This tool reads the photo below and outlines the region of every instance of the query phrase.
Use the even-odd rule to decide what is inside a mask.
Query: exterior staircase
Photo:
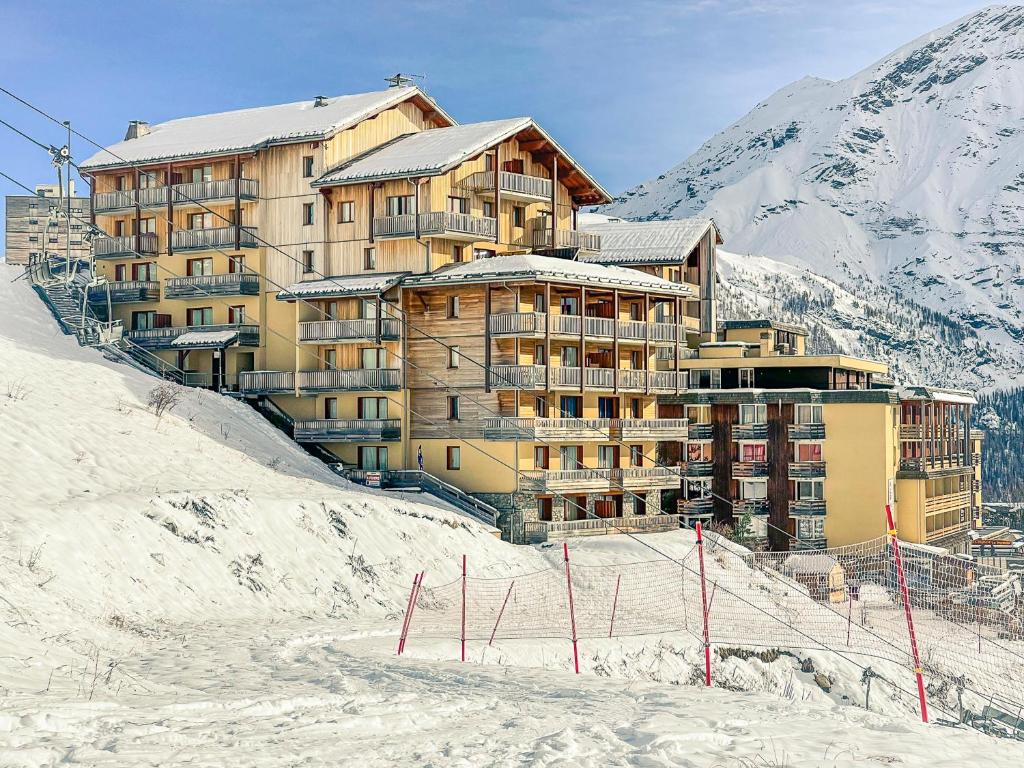
[[[494,507],[422,470],[385,470],[375,473],[370,471],[349,469],[342,470],[341,474],[354,482],[367,484],[368,479],[380,476],[380,487],[386,489],[418,491],[430,494],[448,503],[477,520],[492,527],[498,527],[499,511]]]

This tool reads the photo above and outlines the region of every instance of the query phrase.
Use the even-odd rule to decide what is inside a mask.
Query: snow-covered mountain
[[[754,253],[770,260],[725,257],[727,290],[748,300],[773,285],[778,305],[797,302],[801,293],[847,295],[862,305],[857,315],[895,326],[928,318],[901,333],[863,328],[840,306],[814,312],[809,319],[832,331],[836,343],[852,352],[873,350],[890,360],[899,375],[917,374],[921,357],[904,342],[920,333],[925,340],[925,377],[985,389],[1024,381],[1024,88],[1024,7],[990,7],[919,38],[850,78],[836,82],[807,77],[780,90],[662,176],[627,191],[601,212],[634,219],[679,218],[698,214],[714,216],[732,253]],[[949,350],[935,349],[956,338]]]

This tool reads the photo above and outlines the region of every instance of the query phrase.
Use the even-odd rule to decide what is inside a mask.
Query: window
[[[447,299],[447,318],[458,318],[460,309],[460,296],[449,296]]]
[[[631,368],[635,370],[640,370],[644,368],[644,363],[643,352],[638,350],[632,350],[630,353],[630,358]]]
[[[376,252],[375,247],[368,247],[364,249],[364,270],[376,270]]]
[[[304,203],[302,207],[302,225],[310,225],[314,224],[314,203]]]
[[[388,466],[388,458],[387,447],[367,446],[360,446],[358,450],[358,461],[359,469],[364,470],[387,470]]]
[[[614,397],[598,397],[598,418],[603,419],[613,419],[618,417],[618,399]]]
[[[139,232],[142,234],[155,234],[157,231],[157,223],[155,217],[145,218],[139,220]]]
[[[133,311],[131,318],[131,324],[132,330],[144,330],[156,327],[155,319],[157,314],[153,311]]]
[[[535,312],[545,312],[546,310],[545,293],[535,293],[533,300],[533,307]]]
[[[688,442],[686,445],[686,458],[688,462],[706,462],[712,460],[711,447],[711,443]]]
[[[125,222],[120,220],[114,222],[114,236],[121,237],[125,235]],[[191,218],[190,220],[189,220],[191,225]]]
[[[631,398],[629,402],[630,406],[630,418],[637,419],[643,418],[643,408],[641,398]]]
[[[484,157],[485,167],[485,171],[493,171],[495,168],[495,155],[491,154],[486,154]]]
[[[387,351],[383,348],[369,347],[361,349],[360,364],[362,369],[382,369],[387,367]]]
[[[494,216],[494,203],[491,201],[484,201],[482,207],[483,215],[484,217],[493,218]]]
[[[141,263],[133,263],[131,271],[132,276],[131,280],[142,281],[156,281],[156,265],[149,262],[143,262]],[[123,274],[123,269],[124,265],[119,265],[122,277],[117,279],[124,279]]]
[[[553,518],[553,497],[537,497],[538,513],[538,519],[541,521],[551,521]]]
[[[534,365],[546,365],[546,355],[545,346],[542,344],[536,344],[534,351]]]
[[[324,399],[324,419],[338,419],[338,401],[336,397],[328,397]]]
[[[454,245],[452,251],[452,258],[453,262],[459,263],[463,262],[464,258],[464,252],[465,246],[461,245]]]
[[[561,468],[567,470],[582,469],[582,454],[583,456],[582,446],[562,446],[560,450]]]
[[[387,212],[388,216],[398,216],[413,213],[415,208],[415,195],[404,195],[402,196],[389,196],[387,199]]]
[[[800,480],[796,482],[796,496],[797,500],[823,500],[823,482],[819,480],[809,481]]]
[[[644,453],[642,445],[630,445],[630,466],[635,467],[642,467],[644,463]]]
[[[796,460],[799,462],[818,462],[822,461],[822,445],[819,443],[796,443]]]
[[[35,235],[30,235],[28,239],[30,243],[31,242],[38,242],[39,238]]]
[[[58,237],[56,236],[51,236],[48,238],[48,242],[52,244],[53,243],[57,243],[58,241]]]
[[[30,225],[37,225],[38,223],[38,219],[30,219],[29,222]]]
[[[575,296],[562,296],[559,301],[560,313],[564,315],[579,315],[579,299]]]
[[[190,169],[191,175],[191,182],[196,183],[209,182],[213,180],[213,176],[212,165],[206,165],[204,166],[194,167]]]
[[[245,305],[232,305],[228,307],[228,324],[245,324]]]
[[[738,371],[738,384],[739,388],[754,388],[754,368],[740,368]]]
[[[448,420],[459,420],[460,416],[460,401],[458,396],[447,396],[447,416]]]
[[[739,406],[739,423],[746,425],[767,423],[766,404],[743,404]]]
[[[459,470],[461,467],[461,448],[458,446],[447,446],[446,451],[446,466],[448,470]]]
[[[308,178],[313,176],[314,162],[314,156],[303,156],[303,177]]]
[[[548,401],[546,396],[535,396],[534,409],[536,416],[543,418],[543,417],[547,417],[549,409],[548,406]]]
[[[116,282],[121,282],[126,280],[126,265],[122,264],[116,264],[115,267],[115,278],[114,278]],[[139,279],[134,277],[133,277],[133,279]]]
[[[821,518],[797,518],[797,538],[802,539],[819,539],[824,538],[824,520]]]
[[[454,345],[449,348],[448,361],[448,368],[454,369],[455,368],[459,368],[460,362],[459,345]]]
[[[339,224],[350,223],[354,223],[354,208],[355,204],[354,201],[340,201],[338,209],[338,217],[337,219]]]
[[[560,399],[560,413],[562,418],[579,418],[582,413],[582,398],[578,396],[563,395]]]
[[[186,272],[188,276],[193,277],[205,276],[213,274],[213,259],[208,257],[207,258],[189,259],[186,263]]]
[[[303,273],[310,273],[314,272],[314,251],[310,250],[303,250],[302,255]]]
[[[388,399],[385,397],[359,397],[357,403],[357,413],[359,419],[388,419]]]
[[[617,468],[619,465],[619,446],[615,445],[603,445],[598,447],[598,466],[601,468]]]
[[[492,258],[496,256],[496,252],[494,249],[490,249],[474,248],[473,254],[475,259],[481,259]]]
[[[187,325],[191,327],[213,325],[213,311],[212,307],[205,307],[203,308],[191,308],[187,310]]]
[[[188,225],[188,229],[195,230],[212,228],[214,225],[212,213],[193,213],[188,215],[187,219]]]
[[[334,320],[338,319],[338,301],[328,301],[323,303],[323,314],[325,320]]]
[[[796,407],[796,423],[801,424],[822,424],[822,405],[816,405],[798,404]]]
[[[696,389],[721,389],[721,369],[692,369],[690,372],[690,387]]]
[[[740,484],[740,497],[744,500],[756,500],[767,499],[767,481],[759,480],[743,480]]]
[[[514,206],[512,212],[513,226],[521,228],[525,226],[525,208],[522,206]]]
[[[574,346],[563,346],[561,349],[561,365],[564,367],[579,367],[579,361],[578,348]]]
[[[234,274],[240,274],[245,272],[245,260],[244,256],[229,256],[228,261],[229,273]]]
[[[742,443],[740,446],[740,460],[743,462],[762,462],[766,461],[766,449],[767,447],[765,443]]]
[[[534,451],[534,469],[548,469],[550,465],[550,450],[548,446],[535,446]]]
[[[324,368],[327,370],[335,370],[337,367],[337,350],[334,348],[323,348],[322,357],[324,364]]]
[[[469,199],[465,197],[453,196],[448,196],[448,210],[450,213],[461,214],[469,214]]]

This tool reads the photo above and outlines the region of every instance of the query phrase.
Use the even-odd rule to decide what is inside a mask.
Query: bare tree
[[[147,402],[147,406],[151,409],[158,419],[161,418],[164,412],[172,410],[180,402],[181,396],[180,390],[174,385],[169,383],[165,383],[153,387],[148,394]]]

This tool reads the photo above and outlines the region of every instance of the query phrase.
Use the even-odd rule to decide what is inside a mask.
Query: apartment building
[[[69,206],[57,184],[46,184],[36,185],[36,195],[15,195],[6,197],[5,260],[11,264],[27,265],[33,257],[51,253],[65,258],[70,244],[71,259],[89,259],[90,247],[86,234],[90,212],[90,198],[75,196],[75,188],[73,180],[70,187],[71,197]],[[68,208],[72,218],[68,218]]]

